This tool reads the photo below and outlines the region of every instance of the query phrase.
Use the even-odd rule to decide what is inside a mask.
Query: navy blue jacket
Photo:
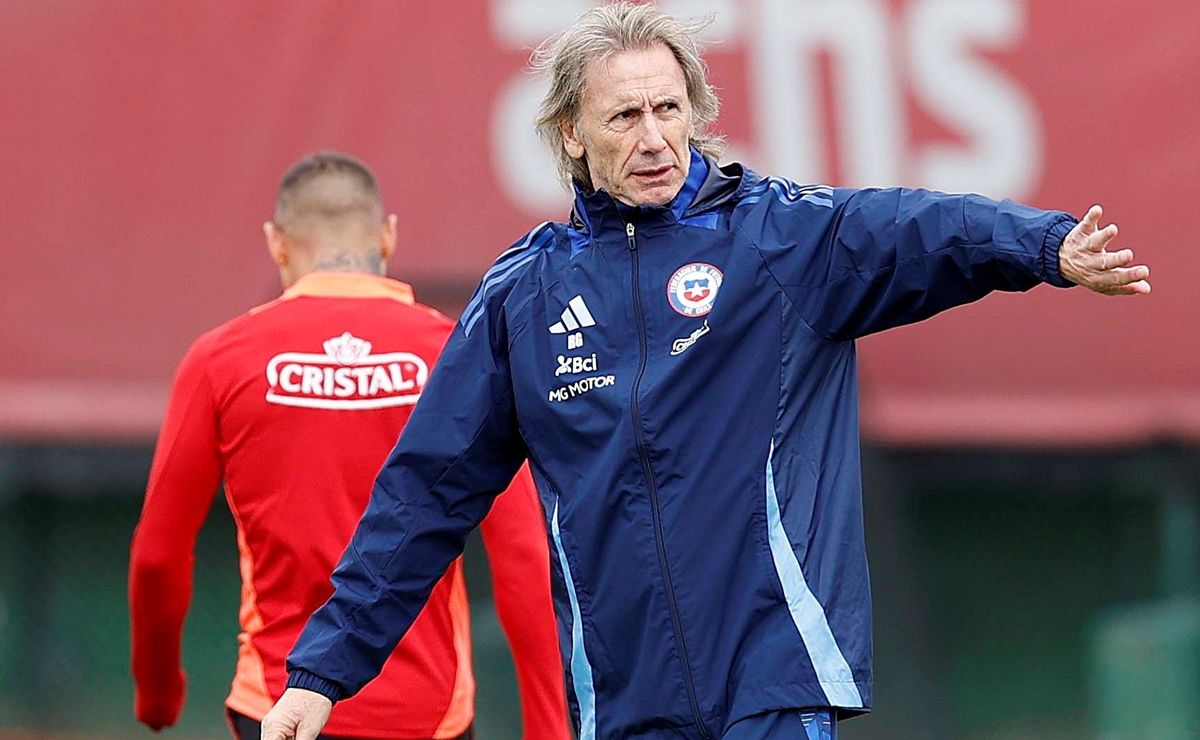
[[[1041,282],[1068,285],[1058,272],[1058,247],[1076,219],[1008,202],[914,190],[861,190],[802,187],[732,165],[722,168],[694,153],[689,177],[677,198],[667,207],[626,207],[603,192],[578,194],[571,222],[542,224],[501,255],[474,293],[396,448],[378,477],[371,502],[333,577],[336,593],[311,619],[290,657],[291,684],[337,698],[351,695],[373,676],[420,610],[431,588],[525,459],[530,459],[547,520],[568,693],[580,737],[713,738],[742,717],[772,709],[828,706],[864,712],[871,704],[871,611],[861,505],[855,337],[920,320],[996,290],[1023,291]]]

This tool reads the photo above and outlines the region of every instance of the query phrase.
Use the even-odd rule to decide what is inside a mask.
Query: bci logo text
[[[567,356],[561,355],[557,356],[558,366],[554,376],[558,377],[567,374],[577,374],[587,372],[596,372],[598,369],[597,355],[594,353],[589,356],[580,357],[576,356]]]

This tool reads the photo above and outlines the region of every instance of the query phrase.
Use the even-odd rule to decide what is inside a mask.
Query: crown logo
[[[372,348],[371,342],[355,337],[347,331],[341,335],[325,341],[323,347],[327,355],[342,365],[351,365],[360,363],[363,359],[369,356]]]

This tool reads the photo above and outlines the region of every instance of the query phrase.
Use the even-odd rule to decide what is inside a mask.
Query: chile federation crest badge
[[[674,272],[667,284],[667,295],[670,305],[677,313],[689,317],[699,317],[707,315],[711,310],[723,279],[723,273],[714,266],[706,263],[690,263],[681,267]]]

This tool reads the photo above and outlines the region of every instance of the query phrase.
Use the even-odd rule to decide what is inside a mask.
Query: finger
[[[317,740],[321,727],[316,723],[310,722],[306,720],[301,722],[297,728],[295,735],[295,740]]]
[[[1129,265],[1133,259],[1133,250],[1129,249],[1126,249],[1115,252],[1103,252],[1103,269],[1106,270],[1118,267],[1124,267]]]
[[[1084,235],[1090,235],[1096,231],[1099,222],[1103,215],[1103,208],[1098,204],[1091,207],[1077,226]]]
[[[1110,224],[1103,229],[1090,235],[1086,241],[1086,248],[1092,251],[1099,252],[1103,250],[1118,234],[1118,227],[1114,224]]]
[[[1116,286],[1100,291],[1107,295],[1121,296],[1126,295],[1147,295],[1151,293],[1151,284],[1147,281],[1143,280],[1124,285]]]
[[[1122,268],[1115,268],[1107,271],[1102,275],[1103,285],[1108,286],[1120,286],[1146,280],[1150,275],[1149,267],[1144,265],[1134,266],[1136,267]]]
[[[290,740],[291,735],[283,729],[283,722],[277,722],[264,720],[261,730],[261,740]]]

